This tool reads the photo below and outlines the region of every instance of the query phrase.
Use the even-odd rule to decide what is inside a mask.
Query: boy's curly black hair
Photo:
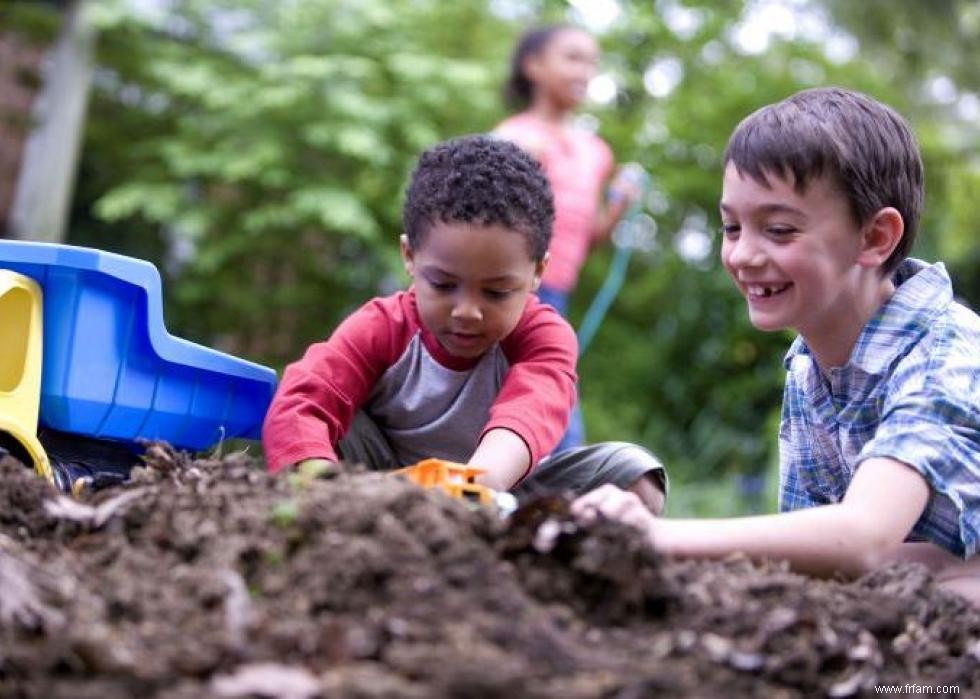
[[[515,145],[507,141],[483,135],[473,135],[450,140],[430,148],[422,153],[408,185],[403,211],[403,226],[410,247],[417,251],[434,223],[474,223],[486,226],[499,225],[519,232],[527,238],[531,258],[537,263],[543,259],[550,241],[554,216],[553,196],[543,172],[537,162]]]

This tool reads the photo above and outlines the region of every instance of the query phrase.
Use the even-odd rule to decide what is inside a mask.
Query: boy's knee
[[[660,516],[665,508],[666,498],[665,485],[658,480],[657,475],[660,472],[648,472],[635,481],[628,489],[639,497],[645,508],[655,515]]]
[[[654,502],[647,502],[648,498],[643,497],[650,492],[641,484],[645,483],[657,489],[664,497],[655,499],[659,501],[659,507],[662,511],[664,499],[668,493],[669,483],[665,467],[654,454],[644,447],[628,442],[608,442],[601,445],[606,453],[605,463],[613,475],[612,481],[621,488],[632,490],[638,494],[649,507]]]

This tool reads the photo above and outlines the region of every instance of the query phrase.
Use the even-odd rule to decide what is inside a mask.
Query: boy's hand
[[[571,506],[571,512],[581,524],[591,524],[601,517],[637,528],[652,541],[655,537],[658,520],[635,493],[623,490],[613,485],[607,484],[576,499]]]
[[[288,474],[288,479],[291,486],[302,490],[309,487],[317,479],[332,471],[336,468],[336,464],[329,460],[321,458],[309,458],[296,463],[291,473]]]
[[[300,461],[296,465],[296,472],[304,474],[313,474],[318,475],[328,471],[336,466],[335,462],[322,458],[311,458]]]

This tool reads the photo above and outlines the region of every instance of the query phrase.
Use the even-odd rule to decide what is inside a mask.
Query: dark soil
[[[329,478],[271,477],[245,455],[193,462],[161,445],[152,445],[131,486],[104,490],[80,502],[63,499],[11,458],[0,463],[0,697],[89,698],[148,697],[420,697],[732,697],[875,696],[874,684],[954,685],[964,697],[980,693],[980,612],[934,588],[923,568],[893,568],[853,582],[819,581],[792,574],[782,564],[756,565],[739,558],[712,563],[662,561],[643,547],[629,530],[606,522],[586,532],[569,521],[564,500],[546,500],[516,513],[508,520],[383,474],[348,472]]]

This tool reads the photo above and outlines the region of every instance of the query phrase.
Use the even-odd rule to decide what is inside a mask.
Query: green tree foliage
[[[629,434],[656,450],[685,477],[705,477],[762,471],[772,464],[776,443],[773,419],[780,406],[783,371],[781,361],[790,341],[789,334],[762,334],[749,325],[744,303],[720,266],[717,205],[720,192],[720,160],[727,138],[740,119],[764,104],[774,102],[800,89],[823,84],[840,84],[866,91],[901,108],[905,100],[872,63],[830,60],[819,40],[774,41],[765,53],[749,54],[740,49],[733,30],[744,8],[729,3],[629,4],[626,18],[603,38],[612,71],[622,88],[618,101],[601,115],[605,133],[622,159],[640,161],[652,173],[663,200],[657,216],[660,246],[655,253],[635,261],[627,288],[601,334],[580,365],[586,414],[595,440]],[[671,65],[677,86],[662,97],[653,97],[643,84],[648,68],[655,63]],[[710,236],[711,253],[701,261],[686,260],[681,244],[692,231]],[[586,302],[605,271],[600,257],[588,267],[578,301]],[[686,32],[671,28],[670,8],[689,14]]]
[[[927,224],[923,232],[930,250],[949,263],[957,291],[975,308],[980,308],[980,244],[971,203],[980,199],[980,4],[972,0],[935,0],[927,3],[916,0],[871,0],[862,4],[838,0],[824,0],[835,22],[860,39],[863,54],[887,71],[890,79],[907,95],[908,107],[915,121],[927,152]]]
[[[100,63],[74,223],[75,240],[155,258],[169,275],[168,319],[176,333],[278,366],[331,329],[357,303],[402,283],[396,253],[401,192],[419,150],[452,135],[489,129],[503,114],[498,97],[513,39],[528,22],[569,17],[569,2],[490,0],[305,0],[296,3],[249,0],[174,0],[152,17],[134,15],[124,2],[102,1]],[[627,282],[580,367],[589,438],[637,440],[660,454],[678,480],[758,472],[772,465],[787,334],[762,334],[749,326],[743,302],[718,264],[717,208],[721,154],[731,129],[749,112],[807,86],[839,84],[867,91],[910,115],[924,146],[931,195],[924,230],[958,230],[940,243],[924,234],[921,254],[950,253],[977,266],[980,258],[969,228],[980,179],[964,148],[977,133],[942,117],[921,87],[939,56],[930,41],[942,46],[958,36],[943,18],[923,19],[909,35],[923,55],[905,81],[889,39],[897,30],[882,3],[810,3],[806,8],[824,7],[860,41],[860,52],[831,60],[823,37],[800,31],[756,54],[740,49],[735,28],[752,2],[658,0],[620,3],[620,16],[601,36],[604,69],[619,85],[616,100],[591,112],[621,161],[638,161],[652,173],[656,189],[647,207],[658,228],[656,250],[634,255]],[[607,248],[592,256],[575,299],[573,320],[580,316],[605,274],[611,254]],[[977,41],[949,63],[949,74],[971,88]],[[971,3],[950,1],[941,5],[968,13]],[[861,7],[877,18],[866,30]],[[919,2],[893,3],[912,12]]]
[[[448,136],[488,127],[497,113],[494,66],[503,58],[481,52],[501,25],[480,2],[402,2],[319,0],[297,3],[184,1],[153,23],[117,9],[102,14],[101,59],[106,67],[90,127],[89,147],[107,151],[122,177],[102,172],[101,183],[110,185],[94,207],[97,217],[110,222],[138,220],[160,224],[188,250],[173,297],[182,331],[258,359],[279,362],[296,355],[297,349],[328,332],[341,314],[375,292],[384,273],[390,272],[399,229],[398,201],[409,170],[419,150]]]
[[[691,225],[717,231],[721,153],[730,130],[749,112],[806,87],[833,83],[868,92],[908,115],[920,137],[927,174],[928,204],[915,254],[946,258],[958,274],[958,290],[976,303],[978,248],[969,202],[979,196],[976,148],[978,128],[949,115],[949,108],[930,95],[926,85],[946,68],[967,90],[975,90],[978,43],[962,36],[974,26],[975,3],[950,1],[941,16],[915,24],[915,14],[925,12],[923,4],[910,0],[887,25],[892,2],[869,3],[878,20],[866,28],[865,4],[828,3],[833,11],[845,7],[854,23],[841,21],[856,37],[860,50],[849,57],[831,59],[825,48],[827,36],[840,31],[831,24],[823,36],[798,32],[793,40],[774,39],[766,51],[750,55],[739,49],[735,29],[747,6],[707,2],[624,4],[624,18],[603,39],[609,66],[621,87],[616,103],[601,114],[604,132],[621,158],[642,162],[652,173],[662,196],[658,219],[661,245],[655,253],[635,262],[628,286],[601,334],[580,365],[585,408],[593,439],[615,438],[625,432],[657,450],[685,477],[710,477],[765,469],[774,456],[776,419],[782,382],[781,360],[791,336],[759,333],[749,326],[743,303],[718,264],[719,237],[714,235],[711,255],[696,265],[683,260],[676,248]],[[920,70],[901,81],[888,26],[920,46]],[[646,72],[654,62],[669,62],[680,82],[665,97],[653,98],[642,82]],[[600,282],[607,259],[597,255],[587,269],[578,299],[583,305]],[[943,61],[933,56],[943,44],[952,44]],[[820,3],[812,3],[809,9],[819,18]],[[687,22],[672,21],[678,12],[686,14]]]

